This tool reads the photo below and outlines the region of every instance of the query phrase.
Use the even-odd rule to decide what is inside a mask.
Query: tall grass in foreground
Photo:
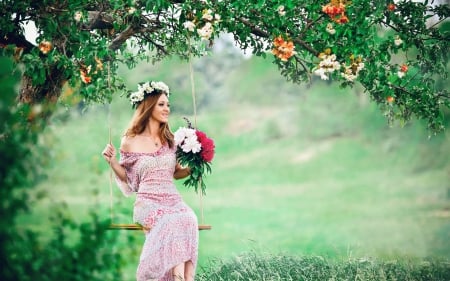
[[[222,261],[211,261],[209,265],[203,268],[195,280],[202,281],[236,281],[240,280],[251,281],[273,281],[277,280],[290,281],[338,281],[343,280],[384,281],[384,280],[407,281],[443,281],[450,280],[450,265],[449,261],[432,260],[410,261],[405,260],[381,261],[373,259],[352,259],[331,262],[320,256],[263,255],[254,253],[251,253],[236,257],[232,260],[226,262]]]

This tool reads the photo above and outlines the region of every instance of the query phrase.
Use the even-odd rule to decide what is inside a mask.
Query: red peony
[[[199,142],[200,142],[201,146],[201,150],[200,154],[203,160],[207,162],[211,162],[214,156],[214,147],[215,149],[214,141],[206,136],[206,134],[200,131],[196,130],[196,134]]]

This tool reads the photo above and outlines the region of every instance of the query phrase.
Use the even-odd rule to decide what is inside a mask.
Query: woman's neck
[[[150,119],[147,125],[142,133],[142,135],[150,136],[156,138],[158,137],[159,133],[159,129],[160,125],[159,122],[156,121],[152,119]]]

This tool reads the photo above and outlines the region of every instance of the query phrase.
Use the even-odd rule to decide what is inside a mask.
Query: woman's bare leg
[[[174,278],[175,281],[185,281],[184,275],[185,273],[185,263],[181,263],[174,267],[172,271]]]
[[[187,261],[184,265],[184,273],[185,281],[194,281],[195,272],[194,271],[194,266],[192,262],[193,261]]]

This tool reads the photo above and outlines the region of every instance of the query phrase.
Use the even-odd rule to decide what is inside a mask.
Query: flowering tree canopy
[[[279,69],[282,76],[295,83],[309,82],[314,77],[334,81],[344,87],[350,87],[359,82],[375,102],[384,107],[390,119],[408,120],[413,117],[426,120],[430,129],[436,132],[444,129],[443,114],[450,106],[450,95],[446,85],[449,48],[449,8],[447,4],[431,1],[412,2],[414,1],[316,0],[225,0],[168,0],[73,0],[69,1],[51,0],[2,0],[0,4],[0,46],[3,53],[13,57],[17,63],[24,66],[19,101],[31,104],[57,100],[61,94],[61,88],[66,83],[77,89],[86,101],[103,102],[110,100],[113,92],[124,87],[117,75],[117,67],[121,62],[132,68],[141,60],[157,61],[169,56],[177,56],[185,59],[191,56],[201,56],[221,33],[231,33],[238,47],[271,60]],[[37,43],[28,42],[24,35],[24,24],[33,21],[38,30]]]

